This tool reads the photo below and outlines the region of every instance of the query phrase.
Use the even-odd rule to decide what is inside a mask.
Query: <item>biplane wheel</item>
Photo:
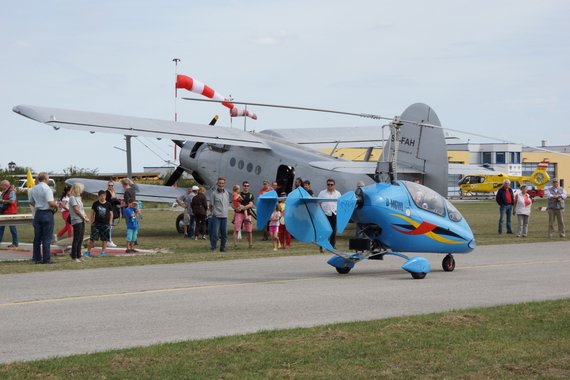
[[[426,277],[427,273],[423,272],[419,273],[413,272],[411,272],[411,277],[412,275],[413,279],[424,279]]]
[[[451,254],[447,254],[442,261],[442,267],[444,271],[449,272],[453,271],[455,268],[455,262],[454,258]]]
[[[346,267],[342,268],[335,267],[336,271],[340,274],[348,274],[350,272],[351,268]]]
[[[179,215],[176,220],[176,228],[177,232],[181,234],[184,233],[184,215],[183,213]]]

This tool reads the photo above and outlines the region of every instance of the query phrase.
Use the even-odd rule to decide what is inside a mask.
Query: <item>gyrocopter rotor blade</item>
[[[400,119],[398,116],[394,117],[387,117],[375,114],[347,112],[343,111],[324,109],[273,104],[263,103],[243,102],[232,100],[232,103],[242,105],[288,109],[305,111],[329,113],[349,116],[353,116],[381,120],[388,120],[393,122],[396,120],[401,123],[407,123],[415,125],[437,128],[483,138],[503,143],[517,144],[526,147],[536,149],[542,151],[561,155],[565,156],[569,156],[569,154],[542,148],[536,147],[521,143],[484,135],[460,130],[427,123],[404,119]],[[204,102],[222,103],[224,101],[211,99],[200,99],[196,98],[182,97],[182,99],[186,100]]]

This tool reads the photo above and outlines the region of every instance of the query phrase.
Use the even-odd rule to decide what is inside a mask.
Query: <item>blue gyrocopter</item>
[[[327,262],[342,274],[346,274],[360,261],[366,259],[382,260],[386,255],[398,256],[406,260],[402,267],[415,279],[423,279],[431,269],[430,262],[421,256],[408,257],[405,253],[414,252],[437,253],[445,255],[442,262],[443,270],[449,272],[455,269],[454,254],[470,253],[476,246],[474,236],[467,222],[460,213],[440,192],[447,193],[447,167],[447,153],[438,118],[428,106],[417,104],[407,109],[400,119],[396,117],[390,124],[392,134],[381,158],[376,165],[374,178],[376,183],[347,192],[336,200],[325,198],[313,198],[301,187],[291,191],[285,199],[286,203],[284,219],[288,231],[299,241],[313,243],[335,255]],[[337,201],[337,231],[341,234],[352,219],[356,226],[356,237],[349,239],[349,252],[338,250],[328,242],[333,230],[319,203]],[[263,229],[280,198],[274,190],[260,196],[257,201],[258,228]],[[401,170],[407,175],[414,166],[428,184],[436,185],[438,191],[414,181],[398,180],[396,171]],[[396,165],[399,151],[401,156],[400,169]],[[405,135],[400,134],[402,125],[406,126]],[[355,170],[355,165],[348,169]]]
[[[428,187],[410,181],[399,181],[393,184],[379,183],[359,188],[355,191],[347,192],[337,200],[337,230],[341,234],[351,219],[357,224],[358,236],[349,240],[349,248],[352,252],[342,252],[331,246],[328,240],[333,230],[318,202],[332,201],[327,198],[313,198],[304,189],[299,188],[291,192],[286,199],[285,216],[285,223],[289,232],[298,240],[304,242],[312,242],[335,255],[327,262],[342,274],[346,274],[360,261],[366,259],[382,259],[386,255],[394,255],[406,260],[402,268],[410,273],[414,279],[423,279],[431,269],[429,261],[420,256],[409,257],[401,252],[427,252],[445,254],[442,264],[444,271],[454,271],[455,265],[453,254],[470,253],[476,246],[472,231],[458,210],[446,199]],[[269,218],[279,199],[275,190],[261,195],[257,201],[258,225],[263,227]]]

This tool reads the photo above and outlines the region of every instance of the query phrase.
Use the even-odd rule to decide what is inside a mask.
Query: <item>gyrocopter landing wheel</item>
[[[455,268],[455,262],[454,257],[450,254],[449,254],[445,256],[445,257],[442,261],[442,267],[444,271],[449,272],[453,271]]]
[[[336,271],[340,274],[348,274],[350,272],[351,268],[345,267],[341,268],[335,267]]]
[[[424,279],[426,277],[427,273],[423,272],[419,273],[416,272],[412,272],[410,273],[413,279]]]

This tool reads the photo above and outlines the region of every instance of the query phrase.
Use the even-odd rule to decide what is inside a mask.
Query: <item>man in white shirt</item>
[[[329,239],[330,244],[336,249],[336,222],[337,206],[337,202],[320,202],[321,207],[325,213],[333,231]],[[335,181],[332,179],[327,179],[327,188],[319,193],[318,198],[324,198],[337,199],[341,197],[341,193],[335,189]]]
[[[37,184],[29,192],[30,203],[35,209],[33,222],[34,230],[33,253],[33,261],[37,264],[51,264],[50,248],[54,227],[54,214],[58,209],[57,204],[54,200],[53,193],[48,185],[49,177],[46,172],[40,172],[37,177]]]

